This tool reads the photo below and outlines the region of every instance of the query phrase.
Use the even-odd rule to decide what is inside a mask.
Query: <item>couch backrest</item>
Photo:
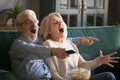
[[[13,42],[18,36],[18,34],[17,30],[0,30],[0,69],[10,70],[10,59],[8,53],[9,50],[11,45]]]
[[[91,36],[99,38],[101,40],[98,42],[93,42],[95,43],[91,46],[82,45],[78,45],[78,47],[80,51],[80,53],[85,53],[89,54],[94,57],[98,55],[100,49],[101,50],[102,50],[104,54],[106,54],[113,51],[117,51],[119,56],[120,54],[120,27],[110,26],[106,26],[108,27],[82,27],[68,28],[68,37],[76,37],[74,36],[79,37],[77,36],[84,37]]]
[[[92,56],[93,58],[98,55],[100,49],[102,50],[104,54],[108,53],[112,51],[118,51],[119,56],[120,54],[120,49],[119,51],[120,45],[120,27],[73,27],[73,28],[71,27],[69,28],[68,29],[68,37],[79,37],[77,36],[84,37],[91,36],[99,38],[100,40],[99,42],[95,42],[92,46],[78,45],[78,47],[80,51],[80,53],[86,53]],[[16,30],[0,30],[0,69],[3,69],[10,70],[10,61],[8,53],[9,50],[11,45],[13,42],[18,36],[18,31]]]

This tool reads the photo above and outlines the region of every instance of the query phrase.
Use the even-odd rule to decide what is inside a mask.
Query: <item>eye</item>
[[[37,25],[39,22],[39,20],[34,20],[34,21]]]
[[[57,21],[55,21],[54,24],[59,24],[59,22]]]
[[[58,21],[56,21],[53,23],[59,25],[64,22],[60,20]]]

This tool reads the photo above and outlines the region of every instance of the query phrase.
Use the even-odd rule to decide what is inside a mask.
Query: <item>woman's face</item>
[[[51,37],[51,39],[57,41],[55,40],[59,41],[59,39],[66,39],[67,35],[67,27],[62,18],[56,15],[52,15],[51,17],[50,15],[50,26],[49,33]]]

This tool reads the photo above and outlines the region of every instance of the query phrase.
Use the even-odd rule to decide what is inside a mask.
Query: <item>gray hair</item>
[[[19,14],[18,15],[16,18],[16,26],[20,26],[22,23],[21,17],[24,15],[31,15],[35,17],[36,19],[37,17],[34,11],[32,10],[27,9],[23,11]]]
[[[49,39],[50,38],[49,29],[50,29],[50,17],[54,15],[60,18],[63,20],[62,16],[58,12],[54,12],[49,14],[49,15],[43,18],[43,20],[41,21],[41,24],[40,24],[40,36],[43,40]],[[64,22],[64,21],[63,21]],[[66,25],[66,24],[65,25]]]

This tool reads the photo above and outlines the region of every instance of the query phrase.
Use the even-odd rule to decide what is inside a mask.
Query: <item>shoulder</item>
[[[67,39],[66,41],[68,45],[69,44],[71,45],[75,48],[77,48],[76,44],[71,41],[72,40]]]
[[[69,43],[74,44],[71,40],[67,39],[66,38],[66,42]]]
[[[50,46],[53,42],[53,41],[49,39],[45,41],[44,40],[43,45],[48,46]]]
[[[19,48],[23,48],[21,49],[25,48],[39,46],[37,44],[30,42],[24,39],[19,38],[17,39],[13,42],[13,43],[11,47]]]
[[[15,40],[13,44],[17,44],[15,45],[20,44],[27,44],[29,43],[25,40],[19,38]]]

